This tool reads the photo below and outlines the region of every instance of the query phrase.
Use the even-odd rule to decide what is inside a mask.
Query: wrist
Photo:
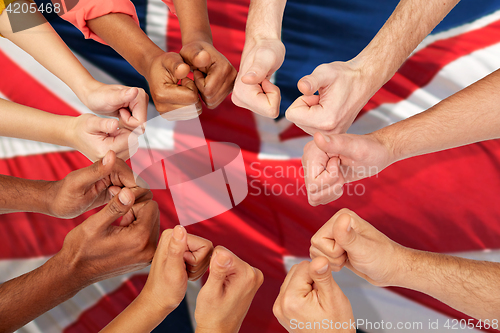
[[[78,269],[78,264],[76,259],[71,255],[73,254],[67,252],[63,245],[63,249],[56,254],[45,263],[45,265],[50,265],[55,268],[51,271],[58,271],[58,277],[64,282],[61,287],[65,289],[65,293],[69,293],[73,296],[78,292],[92,283],[87,283],[80,273],[81,273]]]
[[[400,160],[397,153],[395,149],[395,142],[390,135],[389,127],[386,127],[371,133],[367,135],[369,135],[381,144],[385,152],[387,165],[388,166]]]
[[[354,58],[347,62],[356,70],[360,72],[365,81],[370,84],[370,96],[374,95],[385,83],[391,79],[399,67],[395,69],[393,69],[384,62],[393,60],[382,55],[377,51],[371,51],[367,47]]]
[[[183,46],[194,42],[204,42],[213,45],[213,40],[212,35],[210,31],[199,31],[192,33],[183,35],[182,38],[182,44]]]
[[[159,304],[158,300],[150,296],[146,289],[143,290],[134,301],[137,305],[138,308],[143,309],[147,309],[147,313],[149,320],[161,322],[176,308],[175,306],[169,307],[164,307]]]

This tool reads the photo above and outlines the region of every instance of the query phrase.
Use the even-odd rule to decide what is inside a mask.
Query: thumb
[[[118,195],[114,196],[106,206],[99,212],[92,216],[92,220],[95,221],[96,225],[103,228],[106,228],[114,222],[120,217],[125,215],[132,207],[134,203],[135,198],[133,192],[127,188],[122,188]]]
[[[211,62],[211,58],[209,52],[205,51],[202,45],[198,43],[192,43],[182,48],[180,53],[184,60],[191,65],[197,68],[204,68],[209,66]]]
[[[242,78],[242,82],[246,84],[257,84],[261,83],[270,75],[274,65],[276,56],[272,51],[268,50],[267,52],[265,51],[257,52],[253,62]]]
[[[78,170],[78,182],[80,182],[80,186],[82,186],[87,189],[91,187],[96,185],[97,182],[110,175],[115,165],[116,161],[116,156],[115,152],[110,150],[106,154],[103,159],[96,162],[92,165],[88,167]]]
[[[315,257],[309,266],[309,272],[310,276],[314,282],[314,289],[316,289],[320,295],[319,297],[320,301],[327,301],[334,298],[336,294],[340,291],[341,292],[340,288],[334,280],[330,268],[330,264],[327,258],[323,257]],[[321,304],[324,306],[327,306],[331,304]]]
[[[184,259],[184,254],[187,249],[187,233],[184,227],[179,225],[173,229],[168,246],[168,253],[166,263],[166,267],[168,267],[169,274],[173,274],[175,276],[183,275],[187,275],[185,262]],[[159,249],[163,254],[164,252],[163,247],[165,247],[166,241],[161,243]]]
[[[233,256],[231,252],[223,247],[219,246],[215,249],[211,260],[209,276],[205,285],[209,289],[215,294],[222,294],[225,281],[233,264]]]
[[[337,134],[327,135],[320,132],[314,133],[314,141],[317,147],[326,153],[331,154],[348,156],[352,153],[353,149],[352,144],[353,140],[345,135],[343,134]]]
[[[121,89],[121,93],[122,103],[128,103],[132,101],[137,97],[139,93],[139,89],[135,87],[124,87]]]
[[[303,77],[298,83],[298,90],[305,95],[312,95],[321,88],[329,85],[333,82],[334,78],[330,75],[328,75],[325,69],[320,66],[314,70],[312,74]]]
[[[107,133],[111,133],[116,132],[119,126],[119,122],[115,119],[108,119],[104,118],[96,117],[95,122],[89,122],[90,126],[89,130],[93,133],[98,132]]]
[[[358,234],[363,226],[359,223],[358,219],[354,219],[349,213],[343,212],[338,216],[333,225],[332,228],[333,237],[338,245],[344,249],[347,253],[352,252],[359,250],[362,245],[363,241],[362,237]]]

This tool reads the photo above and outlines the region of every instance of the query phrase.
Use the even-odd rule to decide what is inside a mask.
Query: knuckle
[[[114,201],[111,201],[108,207],[108,213],[113,216],[115,215],[119,215],[123,214],[125,210],[123,206],[121,206],[116,200],[112,200]]]

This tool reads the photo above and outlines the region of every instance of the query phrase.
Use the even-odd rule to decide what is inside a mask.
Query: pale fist
[[[284,60],[286,51],[284,45],[281,40],[275,39],[256,40],[248,39],[245,45],[242,57],[239,74],[236,80],[232,98],[233,103],[240,107],[248,109],[265,117],[276,118],[279,114],[280,101],[281,101],[280,89],[270,82],[271,77],[281,66]]]
[[[218,246],[214,251],[210,264],[210,273],[207,281],[200,291],[197,298],[195,316],[197,324],[196,333],[233,333],[238,332],[244,318],[257,291],[263,282],[263,275],[261,271],[250,266],[224,247]]]
[[[310,262],[305,261],[293,266],[287,276],[282,286],[278,297],[275,302],[273,309],[274,314],[282,326],[289,332],[341,332],[345,333],[356,332],[352,309],[349,301],[332,277],[328,262],[325,258],[319,257]],[[315,322],[321,323],[321,328],[310,326]]]

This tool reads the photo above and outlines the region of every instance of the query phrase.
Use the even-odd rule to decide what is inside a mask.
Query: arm
[[[250,5],[246,29],[246,39],[241,61],[239,74],[236,80],[232,100],[236,105],[253,111],[261,115],[273,118],[278,117],[281,97],[279,88],[269,81],[271,77],[282,65],[285,55],[285,48],[281,40],[281,28],[286,0],[267,1],[263,0],[252,0]]]
[[[302,159],[306,172],[305,180],[308,187],[309,202],[314,205],[329,203],[341,196],[344,183],[355,181],[377,174],[391,164],[403,159],[491,139],[500,138],[500,110],[498,106],[500,102],[497,92],[500,87],[500,69],[421,113],[366,135],[339,134],[327,135],[315,134],[314,141],[306,145]]]
[[[69,86],[82,102],[91,110],[100,114],[122,118],[123,123],[132,129],[146,121],[147,105],[147,94],[141,89],[115,85],[106,85],[95,80],[81,64],[62,40],[40,13],[31,13],[23,14],[23,19],[33,21],[33,28],[13,34],[6,11],[0,15],[0,33],[29,54],[43,66]],[[27,0],[19,0],[27,2]]]
[[[156,204],[149,200],[153,197],[149,190],[137,188],[130,189],[124,188],[117,194],[107,206],[71,231],[66,237],[62,250],[41,267],[31,272],[2,284],[0,288],[0,331],[5,332],[14,331],[48,310],[70,298],[83,288],[93,283],[116,276],[141,269],[148,265],[153,256],[159,229],[159,212]],[[118,218],[124,216],[119,226],[112,225]]]
[[[0,135],[5,136],[48,143],[63,146],[68,146],[81,152],[91,160],[94,161],[104,157],[109,150],[115,151],[120,159],[129,159],[129,137],[132,133],[124,128],[118,129],[119,121],[112,119],[104,119],[90,114],[86,114],[76,117],[56,115],[0,99],[0,118],[4,121],[0,122]]]
[[[500,312],[500,302],[497,296],[497,291],[500,287],[500,263],[495,263],[465,259],[447,255],[414,250],[402,246],[394,242],[351,211],[343,209],[330,219],[312,238],[311,257],[326,256],[330,261],[331,267],[336,271],[340,270],[344,265],[361,277],[378,286],[397,286],[422,292],[431,296],[466,314],[483,321],[497,319]]]
[[[100,333],[113,332],[129,332],[133,333],[150,332],[164,320],[180,303],[185,296],[188,280],[195,280],[201,277],[207,270],[213,248],[210,241],[188,234],[182,226],[177,226],[173,229],[164,230],[152,263],[150,273],[145,286],[139,295],[125,310],[103,329]]]
[[[395,73],[411,53],[418,45],[460,0],[434,0],[430,1],[420,0],[401,0],[393,13],[374,38],[360,54],[350,61],[346,62],[335,62],[318,66],[311,75],[303,77],[298,84],[298,88],[304,95],[300,97],[291,105],[286,114],[287,118],[308,133],[312,135],[319,131],[328,134],[345,133],[355,119],[358,113],[368,101]],[[319,96],[314,95],[315,91],[319,91]]]

